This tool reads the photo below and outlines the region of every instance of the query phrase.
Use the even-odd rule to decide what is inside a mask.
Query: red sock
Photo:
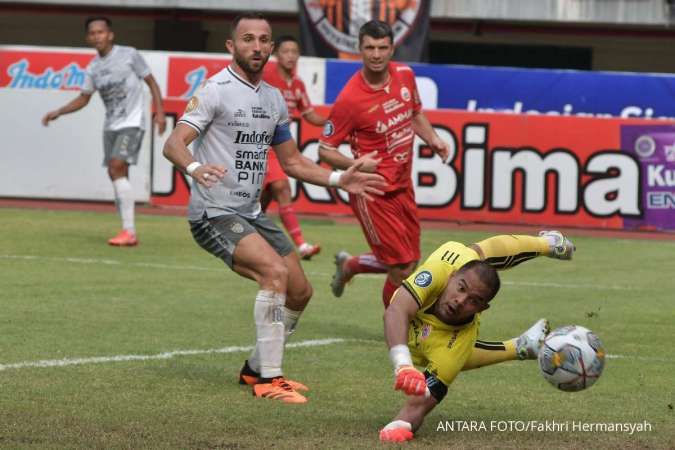
[[[388,270],[387,266],[378,261],[372,253],[368,253],[352,257],[347,260],[346,265],[347,270],[352,276],[361,273],[386,273]]]
[[[297,247],[305,243],[299,223],[291,204],[283,206],[279,206],[279,212],[280,218],[284,226],[288,232]]]
[[[382,293],[382,299],[385,309],[389,306],[392,297],[399,286],[395,284],[388,276],[385,281]]]

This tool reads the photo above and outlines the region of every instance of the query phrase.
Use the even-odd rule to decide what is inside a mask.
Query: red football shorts
[[[382,196],[375,196],[375,201],[368,201],[362,197],[350,195],[350,203],[353,210],[362,227],[363,231],[372,251],[378,260],[386,265],[405,264],[420,260],[420,228],[413,188],[386,193]]]
[[[267,155],[267,171],[263,185],[263,191],[267,185],[273,182],[280,180],[288,180],[288,177],[283,170],[277,158],[274,150],[270,149]]]

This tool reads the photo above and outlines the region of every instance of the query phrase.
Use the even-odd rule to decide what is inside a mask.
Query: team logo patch
[[[330,120],[324,124],[323,131],[323,136],[327,137],[332,136],[335,130],[334,125]]]
[[[404,101],[408,102],[412,99],[411,98],[410,92],[407,87],[403,86],[400,91],[401,97]]]
[[[193,96],[188,103],[185,110],[185,114],[189,113],[193,111],[197,108],[199,104],[199,99],[195,96]]]
[[[675,143],[672,145],[665,145],[664,148],[664,152],[666,160],[666,161],[671,162],[675,162]]]
[[[240,223],[233,223],[230,228],[230,230],[234,233],[240,234],[241,233],[244,231],[244,228],[242,224]]]
[[[431,332],[432,328],[432,326],[428,324],[424,324],[424,325],[422,328],[420,336],[420,340],[426,340],[429,336]]]
[[[647,158],[653,155],[656,149],[656,143],[652,137],[647,135],[643,135],[638,138],[635,142],[634,148],[636,153],[642,158]]]
[[[430,272],[428,271],[421,271],[415,278],[414,283],[418,286],[423,287],[427,287],[431,284],[432,280],[432,276]]]

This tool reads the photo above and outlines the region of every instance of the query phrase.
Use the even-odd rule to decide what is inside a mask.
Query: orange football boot
[[[258,383],[253,385],[252,390],[254,396],[260,398],[265,398],[282,401],[283,403],[297,404],[305,403],[309,400],[301,394],[295,391],[287,381],[282,377],[277,377],[272,379],[270,383]]]
[[[126,230],[122,230],[119,234],[112,238],[108,240],[108,244],[114,246],[134,246],[138,245],[138,241],[135,234]]]
[[[248,360],[246,360],[240,372],[239,379],[239,384],[244,385],[248,385],[252,386],[259,383],[260,374],[249,367]],[[305,385],[301,383],[295,381],[289,380],[285,380],[294,390],[299,391],[309,391],[309,388]]]

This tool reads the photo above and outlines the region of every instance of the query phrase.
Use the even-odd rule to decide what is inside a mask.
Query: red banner
[[[640,226],[640,220],[645,214],[642,192],[643,172],[640,162],[636,156],[622,149],[621,129],[649,124],[654,127],[654,121],[500,114],[481,114],[456,111],[428,111],[427,115],[439,135],[451,145],[451,158],[445,165],[418,139],[413,149],[413,174],[420,217],[425,219],[603,228],[624,229],[624,219],[630,219],[633,227]],[[302,213],[335,214],[351,214],[344,193],[298,182],[295,186],[295,210]],[[298,122],[296,131],[300,148],[304,155],[316,161],[320,128]],[[188,199],[184,184],[176,194],[152,200],[158,204],[185,204]],[[327,108],[318,107],[318,113],[327,114]],[[672,125],[664,122],[663,129],[672,130]],[[672,228],[675,223],[672,219],[665,227]],[[348,151],[347,143],[343,145],[342,151]],[[670,217],[674,214],[671,204]]]
[[[60,89],[79,90],[84,83],[86,67],[94,56],[94,50],[90,53],[76,52],[28,51],[2,50],[0,54],[0,69],[0,88]]]

